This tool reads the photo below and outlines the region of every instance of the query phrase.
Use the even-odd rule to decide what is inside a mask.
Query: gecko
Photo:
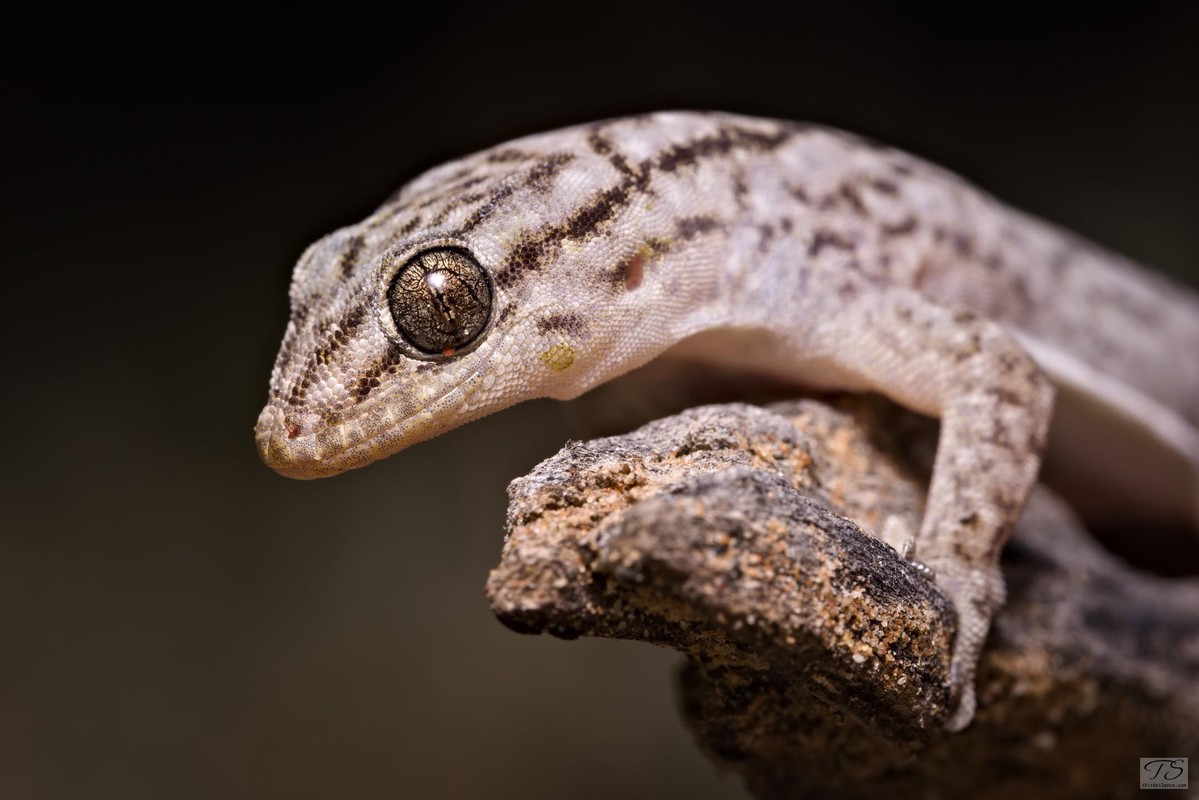
[[[1182,286],[1061,228],[1010,208],[965,180],[903,151],[824,126],[709,112],[660,112],[593,123],[522,138],[429,170],[402,187],[365,220],[327,235],[302,253],[290,286],[290,317],[254,436],[262,461],[286,477],[315,479],[365,465],[475,419],[532,398],[569,399],[656,359],[681,359],[752,370],[808,390],[874,392],[941,422],[926,501],[912,553],[950,599],[959,619],[950,655],[950,730],[962,730],[975,714],[974,673],[990,623],[1005,597],[998,556],[1036,480],[1054,418],[1067,417],[1067,468],[1113,487],[1099,493],[1194,523],[1199,515],[1199,297]]]

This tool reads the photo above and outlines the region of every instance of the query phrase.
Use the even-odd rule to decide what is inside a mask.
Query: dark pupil
[[[465,251],[451,248],[438,248],[419,253],[406,263],[396,275],[388,291],[389,307],[398,330],[416,347],[425,353],[447,355],[473,341],[488,323],[491,306],[491,285],[482,267]]]

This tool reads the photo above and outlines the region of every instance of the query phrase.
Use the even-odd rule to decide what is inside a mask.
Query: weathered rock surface
[[[740,774],[757,797],[1032,797],[1120,797],[1135,794],[1139,757],[1195,755],[1199,744],[1199,580],[1161,578],[1132,570],[1100,549],[1062,503],[1038,487],[1004,555],[1009,598],[992,631],[978,676],[980,708],[973,724],[961,734],[947,734],[949,649],[956,622],[951,605],[919,569],[869,532],[914,532],[920,520],[927,458],[935,444],[935,427],[876,399],[845,398],[834,407],[806,400],[763,409],[744,405],[701,406],[622,436],[571,444],[510,486],[509,538],[486,590],[499,619],[521,632],[636,639],[676,648],[688,657],[679,677],[685,715],[700,744],[717,762]]]

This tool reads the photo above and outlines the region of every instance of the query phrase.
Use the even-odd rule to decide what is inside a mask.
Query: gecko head
[[[387,249],[361,277],[348,279],[333,296],[313,295],[313,276],[335,270],[347,251],[362,247],[351,231],[342,231],[316,244],[300,262],[293,285],[292,314],[271,378],[270,397],[256,424],[256,444],[263,462],[283,475],[296,478],[324,477],[364,465],[489,413],[538,396],[570,397],[597,382],[579,370],[581,353],[603,343],[587,336],[584,316],[547,297],[497,286],[498,262],[489,244],[434,237]],[[587,292],[568,289],[576,301],[587,301]]]
[[[483,369],[490,349],[478,352],[493,321],[494,288],[489,274],[460,241],[434,240],[387,250],[372,257],[367,235],[350,227],[319,241],[300,259],[292,284],[292,314],[271,379],[270,398],[256,425],[256,444],[263,461],[286,477],[320,478],[362,466],[487,412],[478,408]],[[371,266],[358,271],[350,261],[365,258]]]
[[[309,248],[297,263],[291,287],[291,317],[271,378],[269,400],[256,425],[256,444],[263,462],[288,477],[309,478],[327,476],[367,464],[474,419],[528,399],[573,397],[633,365],[628,335],[646,336],[656,325],[632,312],[654,307],[638,300],[647,296],[649,264],[659,257],[665,242],[651,237],[607,237],[618,212],[641,199],[627,184],[630,179],[588,145],[586,130],[572,136],[557,135],[551,148],[531,139],[445,165],[416,179],[363,223],[334,232]]]
[[[354,234],[344,230],[318,243],[301,261],[293,287],[292,316],[272,374],[269,400],[256,425],[256,442],[262,461],[283,475],[296,478],[324,477],[364,465],[489,413],[538,396],[570,397],[587,388],[576,382],[589,379],[572,368],[589,341],[583,316],[552,302],[533,305],[529,312],[520,314],[514,293],[497,288],[493,260],[463,241],[437,237],[388,250],[354,287],[329,300],[313,315],[307,279],[331,252],[355,247]]]

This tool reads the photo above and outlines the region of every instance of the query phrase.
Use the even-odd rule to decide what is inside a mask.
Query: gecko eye
[[[396,327],[411,344],[425,353],[449,356],[475,339],[487,325],[491,311],[492,290],[489,278],[481,266],[464,250],[452,248],[434,248],[415,255],[397,273],[388,290],[388,303]]]

